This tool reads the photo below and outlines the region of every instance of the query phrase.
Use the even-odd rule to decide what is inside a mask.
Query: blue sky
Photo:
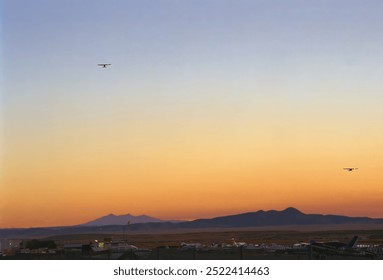
[[[96,88],[100,86],[94,80],[97,69],[89,69],[97,62],[112,62],[118,74],[114,74],[115,87],[141,87],[153,82],[160,91],[170,92],[169,87],[182,87],[215,81],[226,86],[257,89],[275,84],[276,77],[288,90],[289,100],[310,98],[310,84],[333,82],[335,87],[358,87],[362,90],[378,80],[381,74],[382,40],[381,36],[382,26],[380,18],[382,5],[379,1],[256,1],[111,1],[106,5],[104,1],[5,1],[6,13],[4,17],[5,30],[4,39],[6,73],[9,92],[17,88],[17,96],[30,87],[36,88],[37,94],[44,94],[60,83],[78,86],[85,85],[88,89],[90,79]],[[45,77],[50,77],[50,84]]]

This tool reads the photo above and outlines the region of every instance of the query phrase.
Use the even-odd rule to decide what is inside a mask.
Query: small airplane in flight
[[[359,168],[350,167],[346,167],[348,168],[342,168],[345,170],[349,172],[351,172],[358,169]]]
[[[103,68],[108,68],[106,67],[111,65],[112,64],[96,64],[99,66]]]

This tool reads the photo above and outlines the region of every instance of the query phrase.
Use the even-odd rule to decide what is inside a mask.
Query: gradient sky
[[[293,206],[307,213],[328,213],[358,216],[383,217],[383,6],[380,0],[151,0],[33,0],[4,0],[2,4],[1,42],[2,60],[1,146],[0,227],[23,227],[79,224],[107,214],[145,214],[164,219],[190,219]],[[99,68],[96,63],[113,63],[108,69]],[[359,167],[356,172],[345,172],[342,167]]]

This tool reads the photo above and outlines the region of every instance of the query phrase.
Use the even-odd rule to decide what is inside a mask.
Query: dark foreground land
[[[57,246],[56,250],[23,252],[17,251],[0,258],[5,259],[112,259],[185,260],[189,259],[204,260],[214,260],[225,259],[229,260],[242,259],[248,260],[259,259],[291,260],[314,259],[383,259],[383,230],[358,230],[328,230],[324,231],[318,230],[310,231],[288,230],[269,230],[265,231],[255,230],[246,230],[240,231],[234,230],[207,232],[140,234],[94,234],[51,236],[40,240],[47,240],[54,241]],[[348,243],[354,236],[358,236],[357,246],[351,249],[310,246],[310,241],[314,240],[318,243],[336,241]],[[134,249],[130,248],[118,247],[98,251],[90,249],[90,245],[101,241],[106,243],[115,240],[123,241],[138,247]],[[75,248],[74,244],[81,245]]]
[[[113,240],[118,240],[127,239],[128,243],[136,246],[140,248],[156,248],[162,246],[179,246],[181,242],[200,243],[207,246],[213,243],[231,243],[233,238],[239,242],[245,242],[249,244],[275,243],[282,245],[292,245],[298,242],[308,242],[312,240],[319,242],[331,241],[335,240],[347,242],[355,235],[359,236],[358,244],[383,244],[383,230],[329,230],[323,231],[319,230],[313,231],[282,231],[278,230],[272,231],[245,231],[227,230],[227,231],[179,233],[145,234],[114,234],[110,235],[104,234],[95,234],[75,235],[55,236],[44,238],[47,240],[54,240],[57,244],[80,243],[87,243],[96,240],[102,240],[106,238]]]

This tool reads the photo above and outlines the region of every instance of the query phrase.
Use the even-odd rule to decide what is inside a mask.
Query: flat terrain
[[[198,232],[154,233],[150,234],[146,233],[139,234],[126,231],[120,234],[108,233],[80,234],[57,235],[41,238],[39,240],[54,240],[58,249],[56,254],[21,253],[9,254],[4,258],[9,259],[132,259],[193,260],[226,259],[231,260],[240,259],[257,260],[275,259],[286,260],[309,259],[383,259],[383,229],[345,229],[309,230],[305,227],[305,230],[259,230],[229,229]],[[292,249],[295,243],[308,243],[313,240],[317,242],[337,241],[348,243],[356,234],[359,238],[358,244],[370,245],[356,251],[318,250],[309,246],[296,249]],[[86,250],[86,246],[90,248],[89,244],[102,241],[120,241],[125,240],[130,244],[137,246],[139,250],[105,250],[101,252]],[[192,247],[181,247],[181,242],[194,243],[201,243],[201,247],[197,249]],[[248,243],[249,247],[240,247],[232,246],[234,241]],[[73,246],[81,246],[79,250],[75,251],[64,249]],[[212,247],[211,244],[219,244],[219,247]],[[259,244],[262,246],[251,246],[251,244]]]
[[[129,244],[132,244],[140,248],[155,248],[161,246],[179,246],[181,242],[197,242],[207,246],[213,243],[221,243],[232,244],[232,237],[238,242],[245,242],[249,244],[270,244],[274,243],[282,245],[292,245],[298,242],[307,242],[314,240],[319,242],[324,241],[333,241],[335,240],[347,243],[353,236],[358,235],[359,237],[358,244],[383,244],[383,229],[375,230],[370,229],[364,230],[349,230],[328,230],[322,231],[318,230],[312,231],[282,230],[232,230],[205,232],[173,233],[135,234],[130,233],[122,234],[92,234],[53,236],[44,239],[54,240],[59,245],[73,243],[82,243],[86,244],[95,240],[102,240],[106,239],[119,240],[127,240]]]

